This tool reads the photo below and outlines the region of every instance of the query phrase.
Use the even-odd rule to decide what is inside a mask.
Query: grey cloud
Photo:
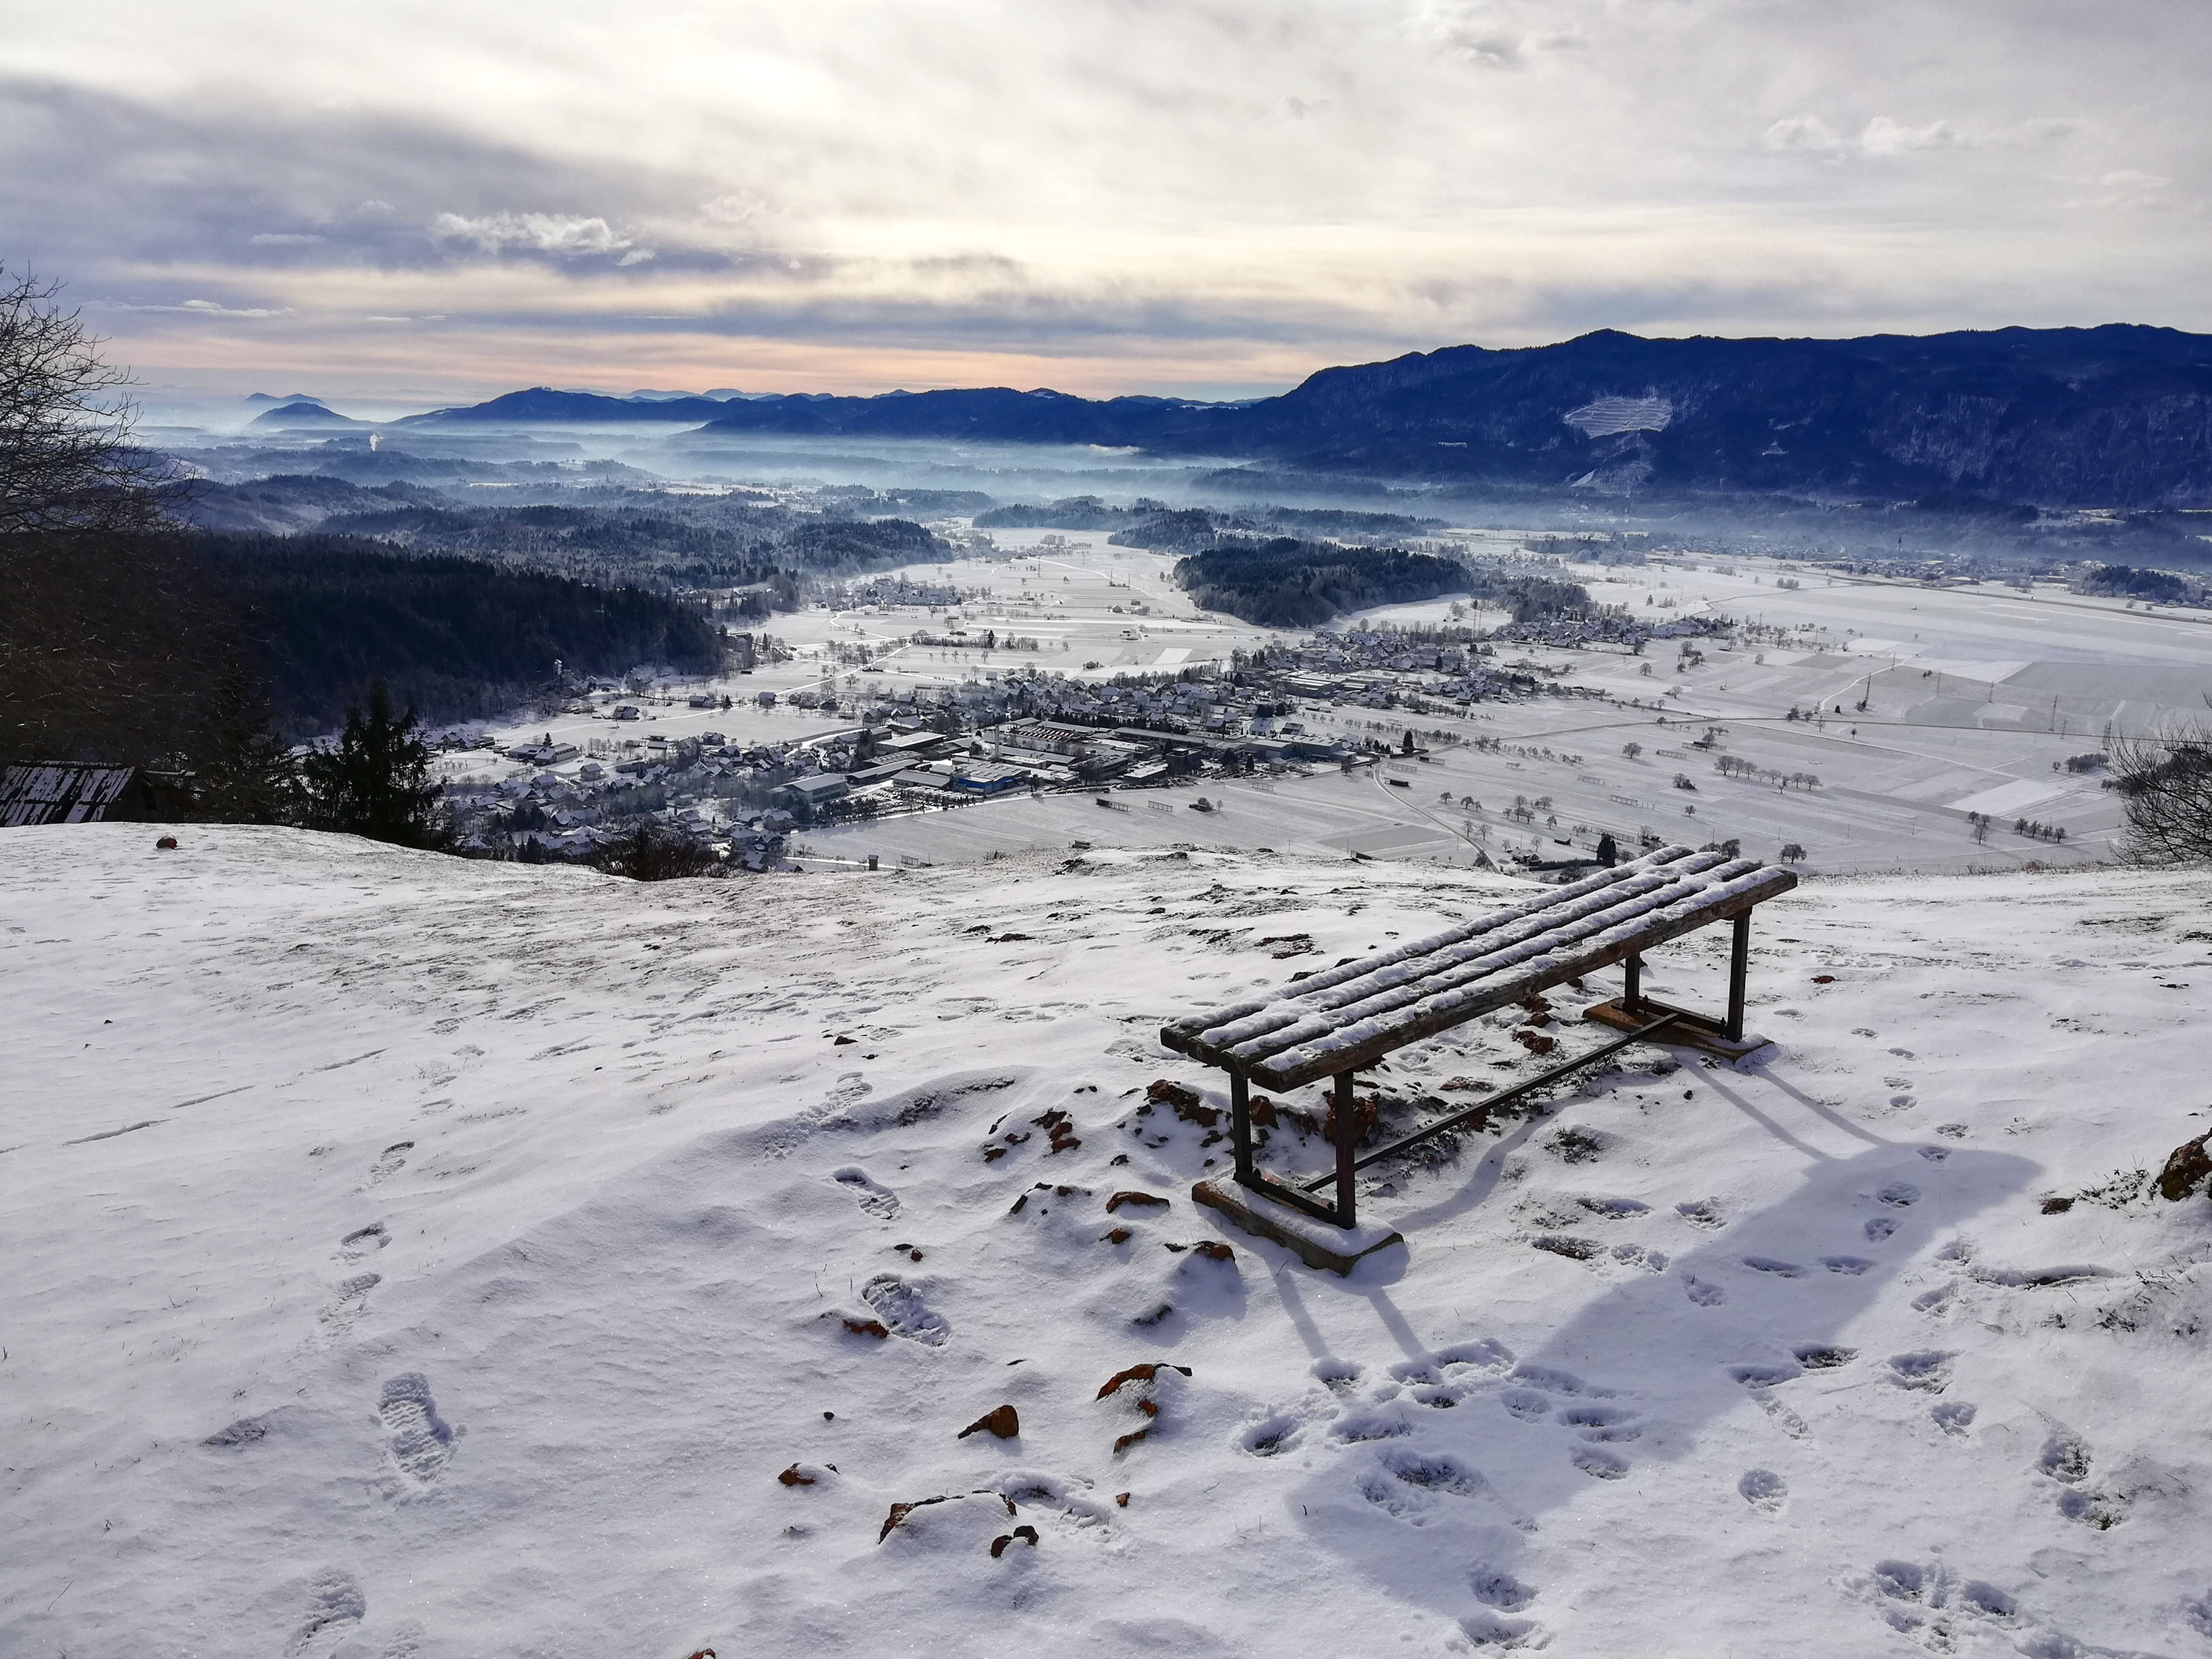
[[[512,40],[466,9],[417,15],[422,40],[397,42],[356,21],[209,0],[191,30],[119,30],[99,53],[75,43],[65,20],[33,16],[21,60],[50,65],[48,78],[0,81],[0,252],[70,279],[77,299],[143,307],[143,363],[159,374],[164,331],[207,340],[206,311],[295,314],[240,335],[298,339],[320,365],[402,338],[485,331],[521,351],[617,360],[646,334],[775,343],[778,360],[915,349],[1173,362],[1182,380],[1220,378],[1219,365],[1388,354],[1461,339],[1523,343],[1610,324],[1656,332],[1797,332],[2041,321],[2212,323],[2197,274],[2212,250],[2198,199],[2212,165],[2212,125],[2202,117],[2203,0],[2142,0],[2130,28],[2053,0],[1866,0],[1850,7],[1792,0],[945,0],[923,12],[895,0],[781,11],[771,27],[715,8],[612,15],[572,0],[543,0],[532,61],[559,99],[510,66]],[[301,47],[349,41],[309,82],[293,71]],[[123,16],[157,19],[150,0],[112,0]]]
[[[636,234],[619,227],[640,216],[679,212],[709,192],[705,180],[632,167],[596,167],[397,115],[320,111],[175,111],[85,88],[17,79],[0,81],[0,157],[9,181],[0,191],[15,246],[81,273],[106,263],[208,264],[289,270],[339,261],[380,270],[423,270],[499,256],[614,261],[638,245]]]

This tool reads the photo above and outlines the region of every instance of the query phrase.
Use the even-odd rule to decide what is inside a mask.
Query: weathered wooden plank
[[[1674,845],[1543,893],[1439,934],[1375,953],[1301,981],[1297,991],[1285,996],[1250,1000],[1171,1021],[1170,1028],[1193,1036],[1291,1001],[1304,1003],[1323,1000],[1329,992],[1399,964],[1419,966],[1425,958],[1530,917],[1561,909],[1605,890],[1626,886],[1662,869],[1669,875],[1702,872],[1725,862],[1724,855]]]
[[[1498,931],[1454,943],[1413,962],[1393,962],[1379,967],[1350,964],[1368,969],[1317,994],[1304,988],[1263,1005],[1257,1012],[1196,1029],[1180,1024],[1178,1030],[1211,1046],[1231,1049],[1248,1059],[1316,1037],[1338,1025],[1498,969],[1514,949],[1534,939],[1561,940],[1578,931],[1596,932],[1640,915],[1709,892],[1718,884],[1762,868],[1755,860],[1738,860],[1679,878],[1673,871],[1652,872],[1566,904],[1529,911],[1526,906],[1501,918]]]
[[[1414,963],[1354,963],[1355,975],[1318,994],[1304,988],[1264,1004],[1259,1012],[1194,1030],[1190,1023],[1177,1023],[1178,1034],[1249,1060],[1323,1036],[1338,1027],[1500,970],[1517,959],[1680,902],[1692,901],[1762,868],[1755,860],[1735,860],[1684,874],[1680,868],[1641,872],[1632,879],[1562,905],[1518,908],[1495,919],[1508,924],[1425,955]]]
[[[1717,921],[1731,919],[1798,884],[1793,872],[1669,848],[1599,879],[1591,878],[1444,934],[1334,969],[1317,994],[1309,981],[1291,997],[1245,1004],[1170,1023],[1160,1034],[1164,1046],[1279,1090],[1364,1066],[1401,1047]]]

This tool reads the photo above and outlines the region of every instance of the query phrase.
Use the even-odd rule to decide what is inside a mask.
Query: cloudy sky
[[[0,40],[0,263],[57,276],[148,384],[443,402],[526,385],[852,390],[977,383],[1232,396],[1288,386],[1316,367],[1456,343],[1535,344],[1604,325],[1649,333],[1820,334],[2127,320],[2212,331],[2212,5],[2199,0],[836,0],[641,5],[355,0],[345,6],[107,0],[99,7],[11,7]]]

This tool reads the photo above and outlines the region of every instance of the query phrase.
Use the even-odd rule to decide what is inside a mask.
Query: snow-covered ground
[[[2204,1363],[2212,1203],[2160,1201],[2136,1176],[2212,1123],[2202,1017],[2212,977],[2211,878],[2102,871],[1815,883],[1760,912],[1752,1012],[1774,1045],[1740,1068],[1632,1069],[1380,1184],[1365,1202],[1409,1241],[1342,1281],[1218,1224],[1188,1194],[1224,1145],[1144,1097],[1152,1079],[1218,1080],[1158,1046],[1161,1019],[1491,907],[1510,884],[1492,876],[1200,851],[1018,856],[963,868],[635,885],[582,871],[479,865],[281,830],[91,827],[9,831],[0,851],[0,1652],[11,1656],[443,1656],[1412,1654],[1516,1644],[1577,1655],[2202,1654],[2212,1648],[2212,1382]],[[1406,1096],[1532,1066],[1495,1023],[1401,1058],[1381,1082]],[[1714,997],[1718,940],[1654,959],[1660,987]],[[1270,1161],[1317,1169],[1321,1149],[1279,1130]],[[1011,1405],[1018,1437],[960,1431]]]

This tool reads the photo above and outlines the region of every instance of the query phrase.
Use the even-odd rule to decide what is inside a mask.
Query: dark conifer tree
[[[430,750],[422,738],[412,706],[395,718],[386,688],[380,680],[372,684],[366,709],[350,707],[337,747],[319,749],[307,757],[303,767],[311,796],[309,823],[313,827],[419,848],[441,849],[450,846],[453,834],[429,775]]]

